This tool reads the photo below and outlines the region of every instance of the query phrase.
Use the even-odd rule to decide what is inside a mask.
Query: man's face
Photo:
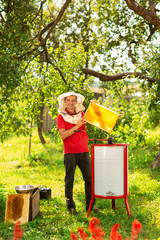
[[[76,96],[71,95],[71,96],[66,97],[66,99],[64,101],[66,105],[66,108],[70,111],[74,111],[75,110],[75,106],[77,102],[77,100]]]

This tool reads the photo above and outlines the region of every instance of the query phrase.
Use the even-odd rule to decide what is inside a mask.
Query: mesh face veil
[[[68,93],[64,93],[58,96],[60,97],[58,97],[59,107],[58,112],[61,114],[65,121],[75,124],[76,124],[78,120],[81,116],[81,111],[82,113],[85,109],[84,105],[83,107],[83,102],[85,98],[80,94],[72,92],[66,92]],[[69,96],[76,96],[77,100],[77,104],[75,106],[75,110],[76,114],[74,115],[69,115],[66,111],[65,98]]]

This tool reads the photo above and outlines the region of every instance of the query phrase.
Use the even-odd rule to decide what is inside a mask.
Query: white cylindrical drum
[[[95,144],[94,149],[94,193],[95,195],[104,196],[114,196],[116,197],[124,195],[124,146],[96,146]]]

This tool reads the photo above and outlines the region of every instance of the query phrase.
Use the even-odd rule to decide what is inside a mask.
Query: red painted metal
[[[124,198],[127,211],[128,215],[131,216],[131,213],[128,201],[128,198],[127,198],[129,194],[128,191],[128,150],[127,146],[124,146]]]

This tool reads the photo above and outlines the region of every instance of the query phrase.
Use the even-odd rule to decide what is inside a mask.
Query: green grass
[[[15,193],[14,187],[17,185],[26,184],[38,185],[52,189],[52,195],[50,200],[40,200],[40,213],[34,221],[22,225],[23,239],[30,240],[52,239],[59,240],[70,239],[70,231],[74,229],[75,233],[80,225],[87,232],[90,219],[94,216],[98,217],[101,223],[101,227],[105,231],[106,235],[104,239],[109,239],[109,234],[113,225],[118,222],[120,223],[119,231],[124,239],[130,237],[131,227],[132,223],[135,218],[139,220],[142,224],[143,228],[139,238],[141,240],[147,238],[150,240],[158,239],[160,236],[160,180],[159,169],[151,170],[150,165],[156,154],[160,149],[155,143],[158,137],[157,130],[152,132],[148,133],[147,144],[145,148],[132,149],[132,145],[129,146],[129,190],[130,194],[128,198],[132,216],[128,216],[123,199],[116,199],[116,210],[114,211],[111,206],[111,200],[97,199],[96,205],[99,209],[98,213],[91,212],[89,218],[86,217],[84,193],[84,186],[80,170],[76,170],[74,190],[74,198],[77,206],[78,216],[71,216],[68,212],[65,205],[64,190],[64,176],[63,153],[63,147],[62,142],[54,142],[52,138],[46,135],[47,144],[44,146],[40,143],[36,132],[34,132],[32,139],[32,155],[28,158],[28,148],[29,138],[24,136],[16,137],[15,136],[8,139],[2,144],[0,144],[0,239],[12,240],[13,228],[13,224],[9,223],[5,224],[5,212],[6,198],[8,193]]]

